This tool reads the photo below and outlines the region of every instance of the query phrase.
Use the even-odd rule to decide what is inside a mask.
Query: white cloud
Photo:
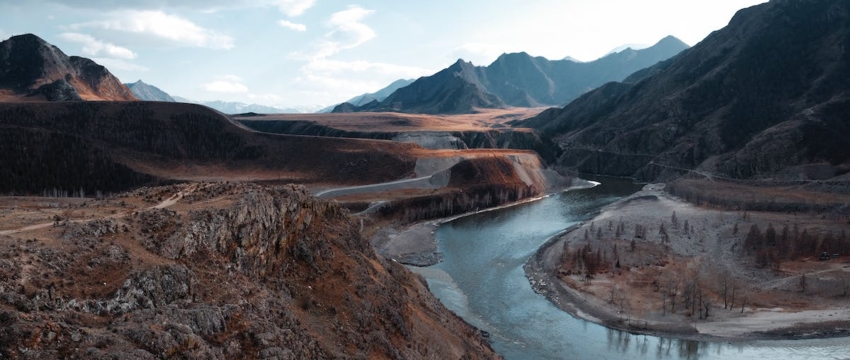
[[[227,75],[220,77],[216,80],[202,85],[202,87],[205,91],[219,93],[248,93],[249,91],[248,87],[242,83],[242,79],[236,76],[230,75]]]
[[[278,23],[281,26],[295,31],[302,32],[303,32],[307,30],[306,25],[297,23],[295,23],[285,20],[279,20]]]
[[[90,28],[155,36],[182,45],[218,49],[230,49],[234,47],[232,37],[199,26],[186,19],[157,10],[123,10],[110,13],[106,20],[94,21],[71,25],[69,29],[76,30]]]
[[[99,64],[104,66],[110,70],[119,70],[135,72],[146,72],[150,70],[150,69],[144,66],[136,64],[123,60],[119,59],[107,58],[92,58],[92,60]]]
[[[63,40],[82,44],[82,54],[89,56],[104,56],[121,59],[130,60],[136,58],[137,56],[134,52],[126,48],[118,46],[98,40],[91,36],[86,34],[76,33],[63,33],[59,35]]]
[[[275,2],[279,8],[281,12],[285,14],[290,17],[296,17],[301,15],[315,4],[315,0],[275,0]]]
[[[357,6],[349,6],[348,10],[341,11],[333,14],[328,22],[329,25],[334,28],[330,33],[326,34],[326,38],[330,41],[339,43],[342,49],[347,49],[356,47],[376,37],[374,30],[362,22],[363,19],[374,12],[373,10],[367,10]]]
[[[327,33],[315,43],[311,52],[293,52],[289,54],[290,58],[302,60],[313,60],[320,59],[335,55],[343,50],[353,48],[361,45],[376,37],[376,32],[362,21],[375,11],[364,9],[358,6],[349,6],[348,9],[334,13],[326,23],[325,25],[331,28],[331,31]]]

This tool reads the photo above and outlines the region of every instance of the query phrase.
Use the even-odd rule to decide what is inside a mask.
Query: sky
[[[339,103],[362,93],[377,91],[395,80],[430,75],[454,63],[459,58],[486,66],[501,54],[521,51],[555,60],[569,56],[582,61],[592,61],[625,44],[651,45],[670,34],[692,46],[727,24],[737,10],[766,1],[762,0],[434,0],[422,1],[346,0],[0,0],[0,39],[30,32],[61,48],[66,54],[90,58],[105,66],[124,83],[142,80],[172,94],[197,101],[224,100],[284,107],[325,106]]]

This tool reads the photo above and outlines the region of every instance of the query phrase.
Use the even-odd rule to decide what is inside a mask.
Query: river
[[[850,339],[841,338],[793,341],[703,342],[630,334],[575,318],[551,304],[546,298],[534,292],[524,274],[523,265],[548,239],[570,226],[593,217],[602,207],[638,190],[639,186],[617,179],[600,179],[601,185],[591,189],[575,190],[551,196],[538,201],[460,218],[442,225],[436,232],[440,250],[444,255],[444,261],[429,268],[410,268],[425,277],[433,293],[450,309],[472,324],[491,333],[492,347],[507,359],[793,359],[850,359]]]

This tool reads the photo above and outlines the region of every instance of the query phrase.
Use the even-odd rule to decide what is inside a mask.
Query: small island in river
[[[702,340],[796,339],[847,335],[850,331],[850,241],[847,234],[848,218],[839,205],[850,203],[850,196],[838,194],[828,196],[798,188],[753,186],[696,179],[682,179],[667,185],[648,185],[641,191],[606,207],[593,219],[572,227],[545,244],[526,264],[526,273],[534,288],[559,307],[577,317],[626,331]]]

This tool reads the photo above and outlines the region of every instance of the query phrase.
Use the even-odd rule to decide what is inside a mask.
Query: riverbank
[[[752,224],[794,224],[813,232],[831,232],[837,226],[835,221],[812,216],[769,213],[741,213],[693,206],[665,193],[662,186],[646,186],[644,190],[606,207],[594,219],[572,227],[547,242],[524,265],[526,275],[535,291],[575,317],[624,331],[684,339],[712,341],[737,341],[767,339],[798,339],[845,336],[850,335],[850,308],[837,287],[846,286],[850,267],[847,261],[820,262],[805,258],[786,262],[771,269],[759,268],[742,249],[742,240]],[[568,265],[574,255],[563,256],[565,245],[568,251],[588,245],[599,254],[609,254],[602,269],[589,276]],[[700,289],[701,301],[698,311],[681,304],[686,285]],[[728,291],[733,283],[738,292],[738,299],[723,298],[719,290],[725,276]],[[810,284],[797,289],[805,273]],[[632,232],[636,225],[642,226],[645,230]],[[705,318],[702,307],[708,309]]]
[[[370,242],[378,254],[397,261],[403,264],[420,267],[426,267],[434,265],[440,262],[444,256],[438,251],[438,245],[435,235],[436,229],[443,224],[464,217],[511,207],[540,200],[561,192],[589,188],[598,184],[593,182],[575,178],[569,187],[541,196],[525,199],[495,207],[465,213],[449,217],[424,221],[412,224],[397,226],[390,224],[377,229],[370,238]]]

